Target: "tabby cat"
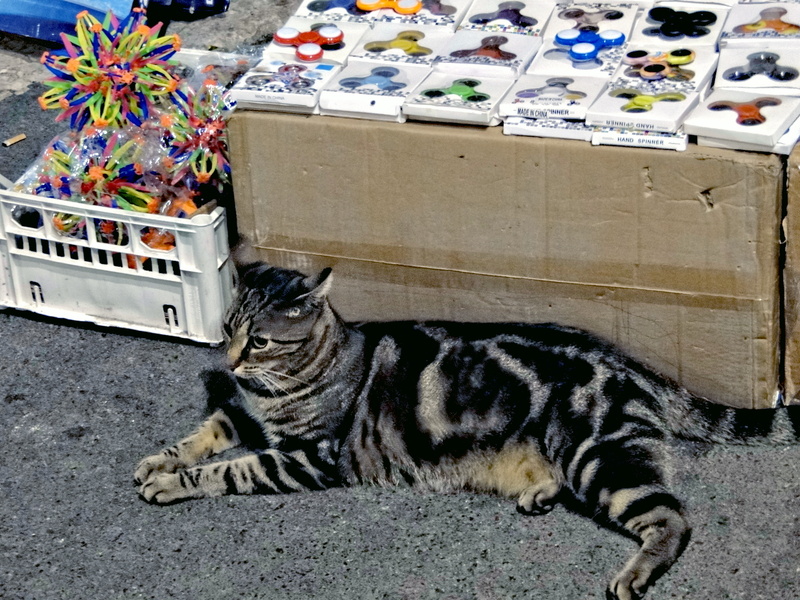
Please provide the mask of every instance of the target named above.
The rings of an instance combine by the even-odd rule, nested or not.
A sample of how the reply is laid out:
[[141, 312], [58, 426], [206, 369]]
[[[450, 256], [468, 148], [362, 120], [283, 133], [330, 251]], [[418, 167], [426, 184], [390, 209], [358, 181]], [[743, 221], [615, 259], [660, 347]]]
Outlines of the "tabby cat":
[[[255, 262], [240, 266], [238, 292], [224, 324], [230, 382], [218, 409], [190, 436], [139, 464], [134, 476], [144, 500], [161, 504], [221, 494], [286, 493], [365, 483], [384, 485], [409, 484], [436, 490], [471, 489], [514, 497], [521, 513], [538, 514], [551, 510], [556, 500], [567, 498], [609, 525], [640, 540], [640, 548], [609, 585], [607, 598], [623, 600], [637, 599], [681, 555], [690, 533], [681, 502], [665, 483], [665, 459], [672, 437], [731, 443], [753, 437], [775, 443], [792, 443], [800, 439], [800, 406], [760, 411], [728, 408], [699, 399], [583, 331], [550, 324], [488, 324], [441, 322], [344, 323], [326, 298], [332, 281], [329, 268], [316, 277]], [[252, 452], [231, 460], [198, 464], [203, 460], [239, 444]]]

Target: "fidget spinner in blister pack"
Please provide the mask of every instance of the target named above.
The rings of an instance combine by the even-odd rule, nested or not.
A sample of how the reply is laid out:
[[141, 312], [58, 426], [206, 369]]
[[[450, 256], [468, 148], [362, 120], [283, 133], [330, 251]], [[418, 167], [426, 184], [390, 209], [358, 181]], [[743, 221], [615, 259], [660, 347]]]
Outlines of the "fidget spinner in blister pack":
[[777, 52], [762, 51], [749, 54], [746, 58], [749, 64], [728, 68], [722, 74], [722, 78], [729, 81], [741, 82], [750, 80], [754, 76], [761, 75], [773, 82], [787, 82], [796, 80], [800, 74], [796, 68], [780, 63], [781, 57]]
[[347, 89], [353, 90], [364, 87], [370, 87], [389, 92], [399, 90], [407, 87], [406, 83], [394, 79], [401, 73], [397, 68], [386, 66], [374, 67], [368, 75], [346, 77], [338, 81], [338, 86]]
[[308, 31], [302, 31], [290, 26], [284, 26], [273, 35], [273, 42], [280, 46], [294, 46], [296, 59], [307, 62], [313, 62], [322, 59], [326, 51], [338, 50], [344, 47], [344, 32], [335, 24], [313, 24]]
[[766, 96], [743, 102], [726, 101], [726, 100], [712, 102], [706, 107], [712, 111], [723, 111], [728, 110], [733, 111], [736, 115], [736, 123], [745, 126], [751, 126], [760, 125], [767, 122], [767, 118], [761, 111], [762, 108], [781, 105], [781, 100], [773, 97]]
[[678, 82], [691, 80], [696, 74], [691, 70], [684, 67], [694, 62], [695, 52], [685, 47], [664, 52], [651, 53], [643, 49], [629, 50], [622, 58], [622, 63], [628, 66], [622, 74], [626, 77], [637, 77], [645, 80], [654, 81], [666, 79], [672, 81]]
[[575, 100], [585, 98], [587, 94], [571, 87], [575, 83], [574, 79], [566, 77], [554, 77], [546, 80], [545, 85], [534, 88], [528, 88], [517, 91], [514, 95], [518, 98], [523, 99], [539, 98], [549, 96], [567, 100]]
[[613, 98], [620, 98], [628, 100], [619, 107], [621, 111], [629, 113], [639, 113], [651, 111], [657, 103], [664, 102], [680, 102], [688, 99], [685, 94], [678, 92], [647, 93], [633, 88], [620, 88], [611, 90], [608, 95]]

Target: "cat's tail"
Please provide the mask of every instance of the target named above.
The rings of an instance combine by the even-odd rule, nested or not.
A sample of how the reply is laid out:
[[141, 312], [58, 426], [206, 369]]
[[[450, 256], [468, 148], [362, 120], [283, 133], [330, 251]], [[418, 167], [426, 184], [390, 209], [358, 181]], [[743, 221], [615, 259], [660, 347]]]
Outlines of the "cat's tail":
[[800, 405], [792, 405], [769, 409], [755, 409], [735, 408], [714, 403], [686, 394], [680, 394], [676, 401], [667, 403], [664, 416], [670, 429], [676, 436], [691, 440], [726, 443], [763, 444], [793, 444], [800, 443]]

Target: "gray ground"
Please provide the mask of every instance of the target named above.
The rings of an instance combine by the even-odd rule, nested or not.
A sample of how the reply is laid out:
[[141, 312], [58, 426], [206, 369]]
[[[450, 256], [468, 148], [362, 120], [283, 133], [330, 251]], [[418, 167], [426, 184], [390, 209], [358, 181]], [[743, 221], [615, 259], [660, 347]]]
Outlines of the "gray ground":
[[[606, 582], [636, 545], [560, 507], [547, 517], [527, 518], [516, 515], [512, 501], [478, 495], [436, 495], [406, 490], [352, 489], [283, 497], [226, 497], [157, 508], [138, 500], [131, 478], [136, 461], [191, 430], [203, 415], [204, 399], [197, 372], [218, 362], [219, 349], [41, 319], [26, 313], [0, 310], [0, 418], [3, 449], [0, 468], [0, 598], [108, 600], [138, 598], [194, 600], [232, 598], [308, 599], [477, 599], [536, 598], [558, 600], [600, 599]], [[649, 597], [706, 600], [800, 599], [800, 448], [709, 448], [695, 445], [679, 448], [675, 486], [686, 499], [695, 531], [692, 543], [678, 564], [658, 583]], [[0, 174], [17, 178], [58, 128], [34, 103], [43, 74], [37, 60], [43, 48], [29, 41], [0, 38], [0, 140], [25, 131], [29, 140], [0, 150]], [[222, 17], [172, 25], [190, 47], [214, 46], [229, 50], [263, 41], [289, 14], [294, 7], [260, 0], [233, 0], [230, 13]]]

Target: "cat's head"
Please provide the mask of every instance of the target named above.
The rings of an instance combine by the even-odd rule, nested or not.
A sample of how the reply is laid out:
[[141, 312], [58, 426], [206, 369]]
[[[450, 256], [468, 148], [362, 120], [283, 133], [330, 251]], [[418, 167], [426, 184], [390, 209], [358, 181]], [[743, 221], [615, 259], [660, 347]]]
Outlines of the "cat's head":
[[335, 318], [326, 298], [332, 281], [330, 268], [323, 270], [319, 275], [308, 277], [296, 271], [275, 267], [259, 262], [253, 262], [238, 267], [239, 279], [235, 298], [226, 316], [223, 327], [226, 343], [228, 364], [234, 375], [259, 387], [283, 389], [295, 387], [291, 378], [302, 371], [320, 345], [320, 337], [325, 335], [326, 323]]

